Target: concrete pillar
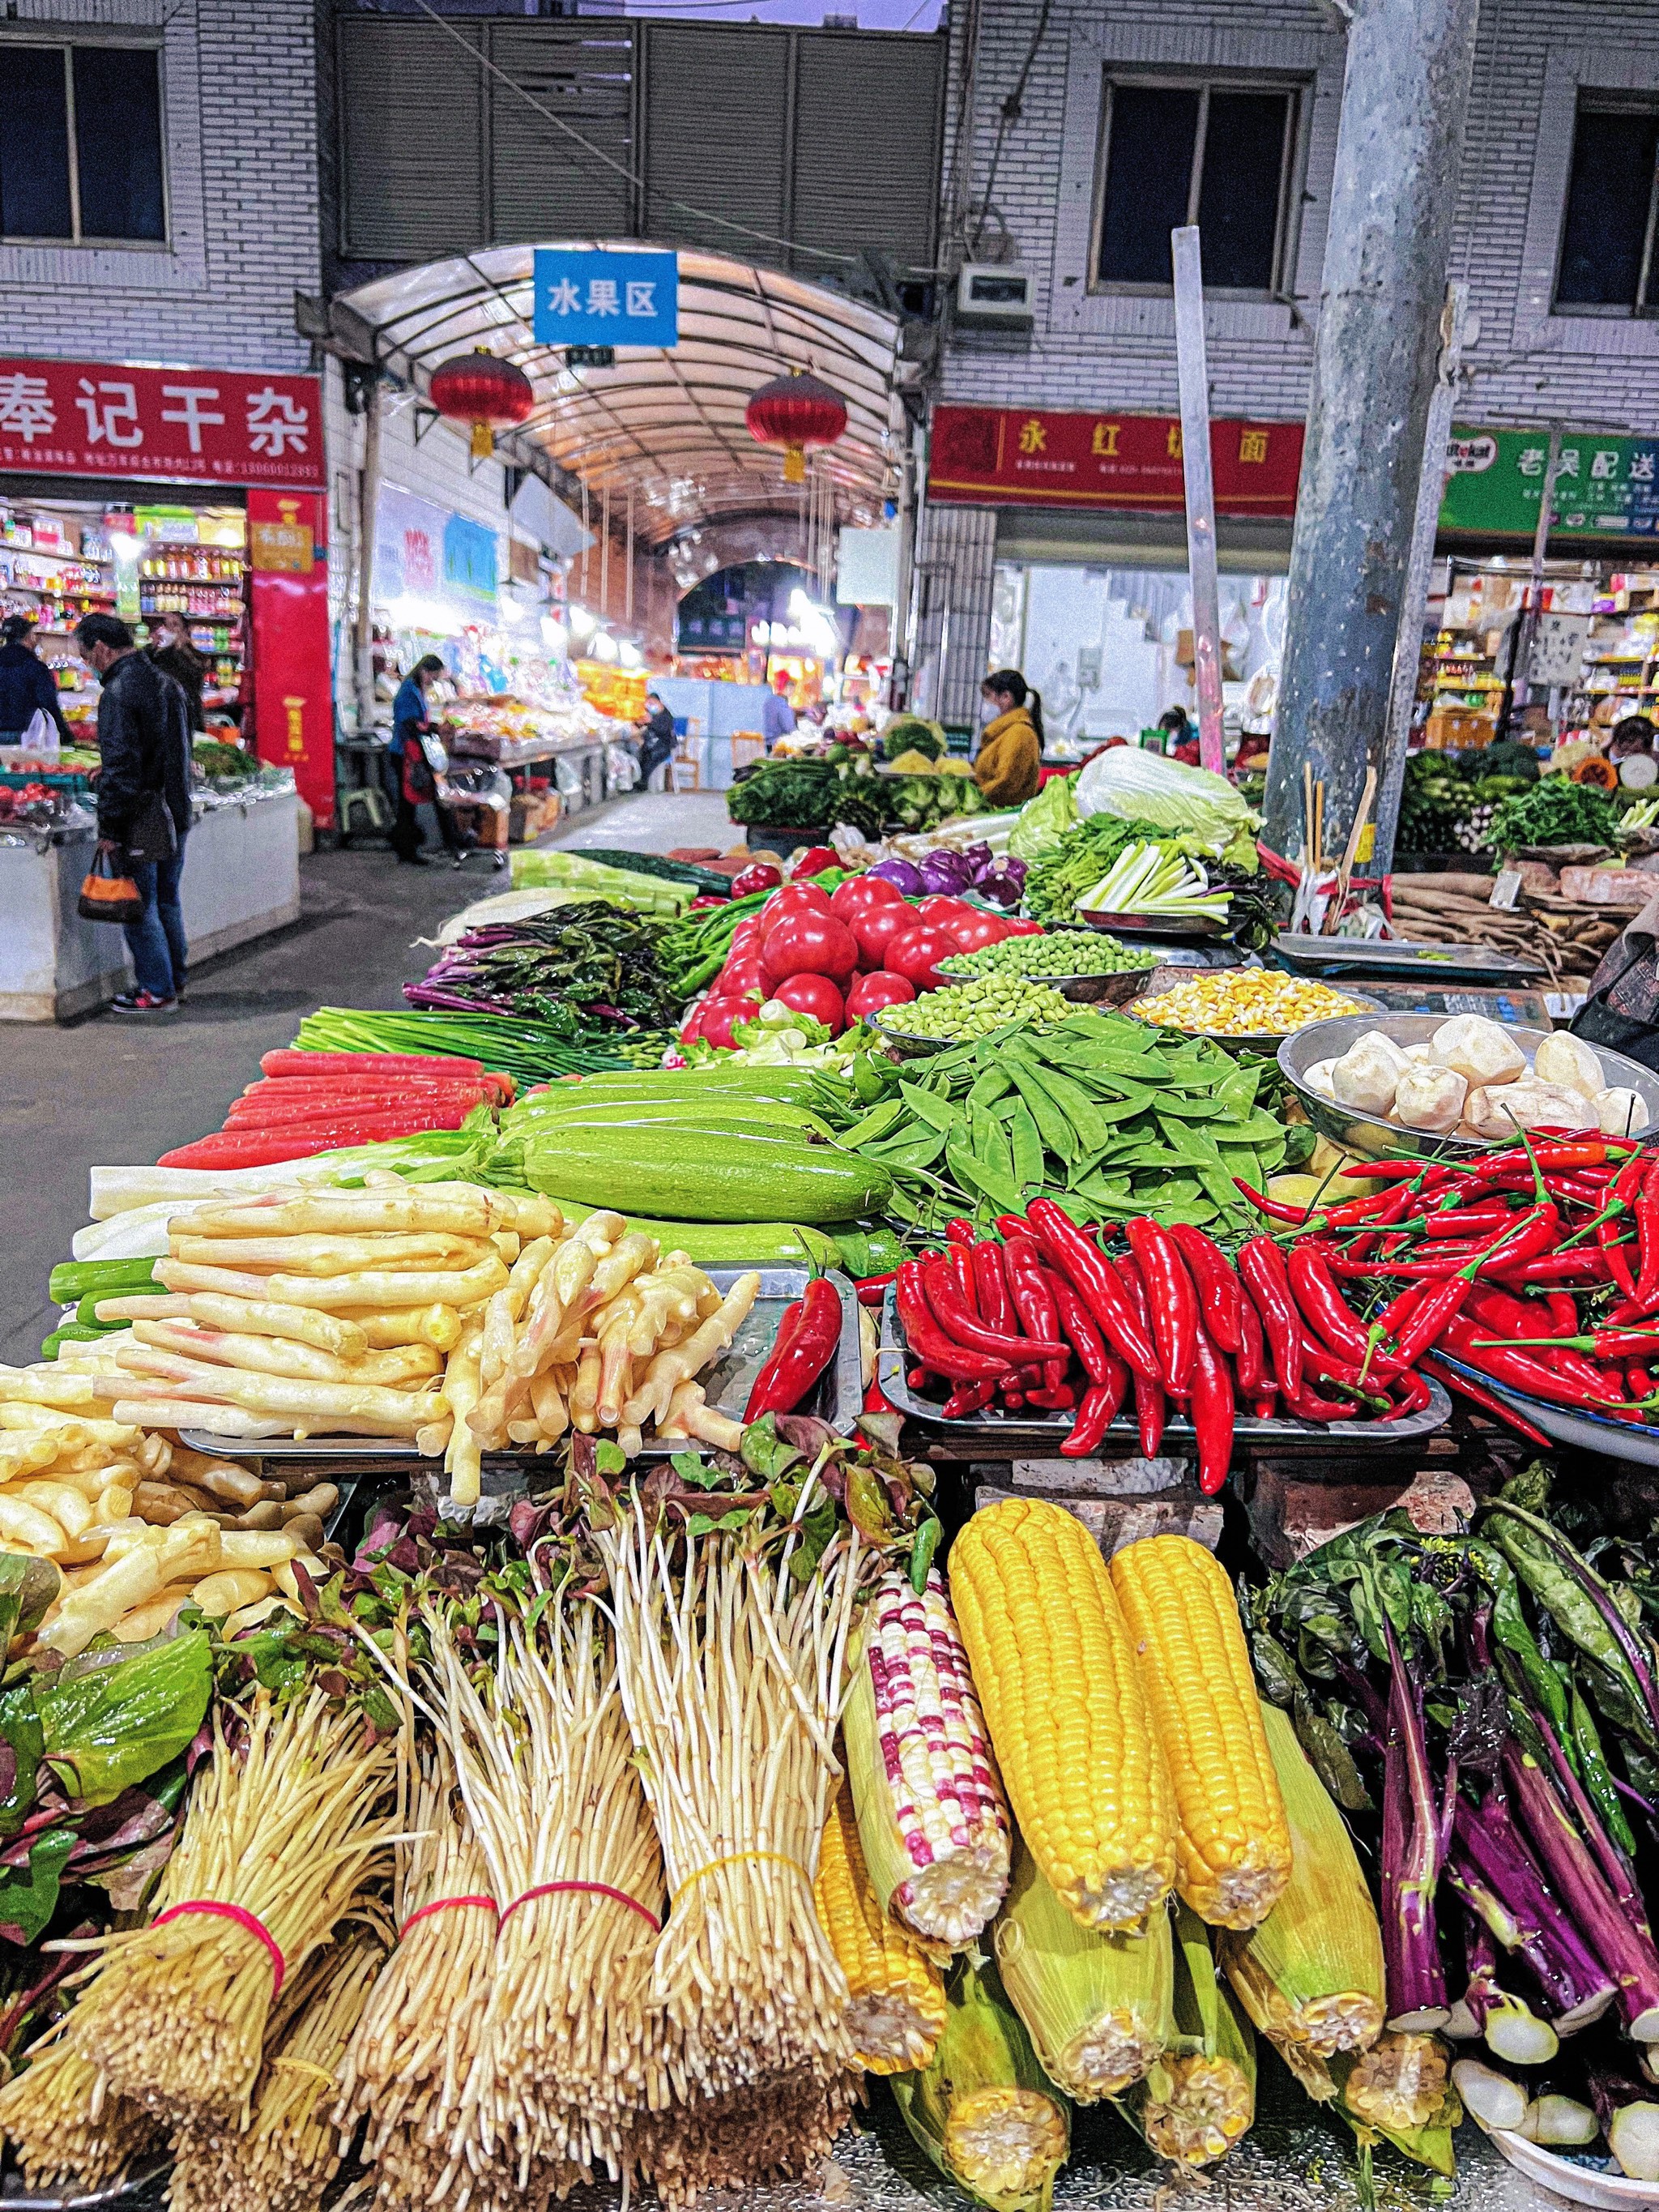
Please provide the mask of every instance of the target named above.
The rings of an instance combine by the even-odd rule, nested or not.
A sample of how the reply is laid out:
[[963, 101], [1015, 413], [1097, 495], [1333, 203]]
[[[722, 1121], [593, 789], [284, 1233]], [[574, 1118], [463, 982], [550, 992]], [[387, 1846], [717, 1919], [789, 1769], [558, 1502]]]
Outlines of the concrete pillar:
[[1289, 581], [1289, 625], [1267, 786], [1266, 842], [1289, 856], [1300, 849], [1304, 761], [1325, 785], [1326, 844], [1340, 851], [1370, 763], [1382, 771], [1392, 668], [1438, 349], [1460, 148], [1470, 89], [1479, 0], [1355, 0], [1349, 35], [1304, 452]]

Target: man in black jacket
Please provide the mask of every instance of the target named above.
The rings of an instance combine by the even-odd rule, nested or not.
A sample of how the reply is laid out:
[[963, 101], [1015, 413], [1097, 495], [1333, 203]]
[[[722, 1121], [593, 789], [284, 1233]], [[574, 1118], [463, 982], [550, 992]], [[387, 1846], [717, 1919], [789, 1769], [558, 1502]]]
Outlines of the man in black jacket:
[[126, 864], [143, 901], [143, 913], [124, 930], [137, 978], [136, 988], [113, 1000], [117, 1012], [149, 1014], [173, 1012], [184, 990], [187, 951], [179, 893], [186, 836], [191, 823], [188, 708], [180, 685], [135, 649], [132, 633], [123, 621], [107, 614], [92, 613], [77, 623], [74, 637], [82, 659], [101, 679], [97, 732], [101, 760], [96, 788], [100, 852], [123, 856], [144, 799], [154, 793], [161, 794], [176, 833], [176, 849], [169, 858]]

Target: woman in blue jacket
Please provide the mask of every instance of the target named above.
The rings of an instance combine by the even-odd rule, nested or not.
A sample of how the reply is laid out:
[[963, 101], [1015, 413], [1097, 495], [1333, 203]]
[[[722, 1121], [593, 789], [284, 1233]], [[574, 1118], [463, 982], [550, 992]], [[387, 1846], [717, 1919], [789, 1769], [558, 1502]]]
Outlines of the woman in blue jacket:
[[45, 712], [57, 726], [60, 742], [67, 746], [75, 741], [60, 707], [57, 684], [52, 672], [40, 659], [27, 641], [33, 623], [27, 616], [13, 614], [0, 625], [0, 744], [17, 744], [37, 710]]

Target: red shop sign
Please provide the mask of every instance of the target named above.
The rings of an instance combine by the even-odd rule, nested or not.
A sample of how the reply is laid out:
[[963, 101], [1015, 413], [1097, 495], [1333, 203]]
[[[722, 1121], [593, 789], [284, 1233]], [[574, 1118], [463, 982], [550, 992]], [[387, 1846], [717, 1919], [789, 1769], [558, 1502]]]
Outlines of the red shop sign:
[[[1179, 418], [1109, 411], [1079, 412], [940, 404], [933, 411], [927, 496], [934, 502], [1181, 512], [1185, 506]], [[1303, 423], [1224, 419], [1211, 422], [1216, 510], [1223, 515], [1293, 517], [1304, 440]]]
[[0, 358], [0, 470], [311, 489], [325, 487], [320, 381], [313, 375], [207, 369], [155, 368], [53, 360]]

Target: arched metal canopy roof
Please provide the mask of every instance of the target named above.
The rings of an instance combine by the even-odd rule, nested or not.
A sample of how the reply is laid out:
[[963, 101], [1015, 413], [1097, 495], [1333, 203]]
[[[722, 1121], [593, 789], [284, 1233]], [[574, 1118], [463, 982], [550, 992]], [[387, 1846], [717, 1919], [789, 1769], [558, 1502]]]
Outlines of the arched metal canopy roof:
[[904, 417], [893, 388], [898, 324], [880, 311], [802, 280], [711, 253], [679, 251], [679, 343], [672, 349], [617, 346], [614, 368], [567, 368], [562, 349], [537, 343], [532, 329], [533, 246], [500, 246], [398, 272], [336, 296], [330, 311], [337, 334], [425, 394], [432, 372], [447, 358], [481, 344], [515, 362], [533, 381], [538, 404], [511, 443], [532, 442], [597, 498], [609, 488], [613, 522], [633, 489], [635, 529], [646, 544], [659, 544], [706, 518], [799, 511], [800, 490], [783, 484], [781, 453], [754, 441], [744, 422], [748, 398], [769, 379], [793, 369], [806, 369], [836, 388], [848, 405], [848, 428], [836, 445], [812, 452], [811, 469], [832, 485], [838, 520], [873, 523], [893, 486]]

